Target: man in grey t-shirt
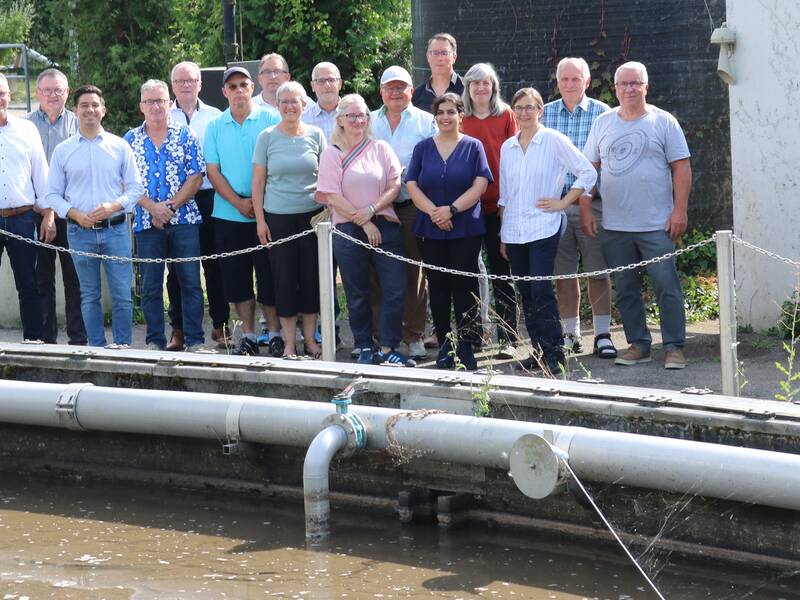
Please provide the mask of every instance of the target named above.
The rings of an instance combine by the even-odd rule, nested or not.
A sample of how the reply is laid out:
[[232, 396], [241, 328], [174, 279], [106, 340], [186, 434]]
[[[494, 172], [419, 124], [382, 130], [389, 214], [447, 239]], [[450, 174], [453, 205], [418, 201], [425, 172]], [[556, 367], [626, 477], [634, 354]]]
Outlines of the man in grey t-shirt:
[[[674, 251], [675, 241], [686, 231], [688, 199], [691, 183], [690, 155], [683, 132], [673, 115], [646, 103], [648, 76], [645, 66], [636, 62], [628, 62], [619, 67], [615, 74], [616, 94], [621, 106], [599, 116], [594, 123], [583, 152], [602, 173], [600, 189], [603, 200], [603, 230], [601, 243], [604, 256], [609, 267], [623, 266]], [[667, 369], [683, 369], [686, 364], [682, 349], [685, 342], [685, 319], [684, 300], [674, 259], [648, 265], [647, 270], [652, 280], [660, 312], [662, 338]], [[641, 276], [639, 270], [627, 270], [614, 275], [617, 306], [621, 314], [629, 348], [616, 359], [616, 364], [627, 365], [649, 362], [652, 338], [647, 326], [641, 287]], [[598, 229], [594, 215], [581, 207], [582, 228], [589, 235], [597, 235]]]

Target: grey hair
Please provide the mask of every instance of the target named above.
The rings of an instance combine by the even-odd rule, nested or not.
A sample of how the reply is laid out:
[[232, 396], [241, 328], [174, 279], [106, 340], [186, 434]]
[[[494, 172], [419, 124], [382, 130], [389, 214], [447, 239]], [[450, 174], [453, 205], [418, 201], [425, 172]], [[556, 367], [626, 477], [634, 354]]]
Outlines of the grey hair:
[[151, 79], [143, 83], [141, 87], [140, 96], [140, 100], [144, 101], [144, 96], [145, 92], [153, 90], [162, 89], [166, 94], [169, 99], [169, 89], [167, 85], [164, 81], [155, 79]]
[[49, 77], [59, 77], [68, 83], [68, 78], [63, 72], [56, 68], [47, 68], [40, 73], [37, 77], [36, 82], [36, 86], [38, 87], [42, 79]]
[[285, 58], [281, 55], [276, 53], [270, 53], [270, 54], [263, 55], [259, 64], [259, 71], [262, 65], [267, 61], [271, 59], [277, 59], [281, 61], [283, 65], [284, 70], [288, 73], [290, 73], [289, 65]]
[[563, 66], [570, 64], [577, 67], [581, 70], [583, 78], [587, 81], [589, 81], [591, 77], [589, 65], [586, 60], [580, 57], [565, 57], [559, 61], [556, 70], [556, 79], [559, 79]]
[[6, 83], [7, 87], [11, 87], [9, 86], [8, 85], [8, 80], [4, 74], [2, 73], [0, 73], [0, 81]]
[[510, 107], [501, 99], [499, 89], [500, 85], [498, 77], [495, 70], [491, 64], [487, 63], [477, 63], [470, 68], [463, 77], [464, 84], [463, 101], [465, 109], [465, 116], [471, 116], [474, 110], [469, 92], [469, 86], [472, 81], [490, 80], [492, 85], [492, 93], [490, 99], [490, 114], [493, 116], [498, 116], [504, 113]]
[[645, 65], [639, 62], [633, 61], [629, 61], [619, 66], [615, 72], [614, 81], [616, 85], [619, 75], [622, 70], [633, 70], [638, 72], [640, 76], [642, 81], [646, 84], [648, 83], [648, 74]]
[[197, 63], [190, 61], [183, 61], [176, 64], [172, 69], [170, 75], [170, 81], [174, 80], [177, 70], [184, 67], [188, 67], [192, 69], [196, 74], [198, 79], [202, 78], [201, 77], [201, 71], [199, 66]]
[[371, 115], [368, 107], [363, 97], [355, 92], [342, 97], [337, 105], [335, 123], [331, 136], [330, 144], [339, 144], [343, 141], [344, 135], [344, 129], [339, 121], [339, 117], [343, 117], [352, 105], [357, 105], [363, 108], [367, 116], [367, 124], [366, 137], [372, 139], [370, 121], [371, 123]]
[[279, 101], [282, 94], [287, 93], [298, 94], [305, 102], [306, 95], [305, 90], [301, 84], [296, 81], [292, 81], [290, 80], [280, 85], [276, 91], [276, 101]]
[[337, 77], [341, 78], [341, 74], [337, 66], [330, 62], [320, 62], [314, 66], [311, 76], [312, 80], [316, 79], [317, 69], [326, 67], [333, 70], [336, 74]]

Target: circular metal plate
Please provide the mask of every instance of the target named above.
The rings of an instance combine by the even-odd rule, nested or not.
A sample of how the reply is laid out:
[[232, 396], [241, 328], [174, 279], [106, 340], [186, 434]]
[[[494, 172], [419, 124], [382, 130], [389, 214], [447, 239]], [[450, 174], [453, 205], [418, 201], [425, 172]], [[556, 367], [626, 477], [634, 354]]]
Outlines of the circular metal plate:
[[526, 496], [536, 499], [543, 499], [552, 493], [558, 484], [560, 471], [558, 459], [545, 439], [535, 434], [526, 434], [519, 438], [512, 447], [509, 458], [510, 468], [509, 472], [517, 486]]

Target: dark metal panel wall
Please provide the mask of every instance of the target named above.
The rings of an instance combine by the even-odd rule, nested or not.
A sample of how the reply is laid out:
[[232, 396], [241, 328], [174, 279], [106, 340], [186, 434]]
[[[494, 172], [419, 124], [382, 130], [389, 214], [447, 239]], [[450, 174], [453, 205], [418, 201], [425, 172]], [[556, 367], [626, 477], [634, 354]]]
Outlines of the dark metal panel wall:
[[584, 57], [591, 65], [595, 88], [592, 95], [603, 97], [614, 105], [612, 78], [615, 68], [626, 60], [637, 60], [647, 65], [651, 83], [648, 101], [676, 115], [683, 127], [693, 155], [694, 182], [690, 205], [690, 227], [727, 228], [732, 225], [732, 206], [728, 90], [716, 76], [717, 48], [708, 44], [713, 22], [717, 27], [725, 18], [725, 0], [549, 0], [508, 2], [497, 0], [412, 0], [414, 80], [419, 82], [429, 75], [425, 54], [426, 40], [434, 33], [447, 30], [457, 38], [459, 46], [457, 69], [462, 75], [474, 62], [492, 62], [502, 80], [505, 98], [509, 98], [518, 87], [533, 85], [548, 99], [556, 98], [553, 73], [555, 64], [561, 57], [573, 55]]

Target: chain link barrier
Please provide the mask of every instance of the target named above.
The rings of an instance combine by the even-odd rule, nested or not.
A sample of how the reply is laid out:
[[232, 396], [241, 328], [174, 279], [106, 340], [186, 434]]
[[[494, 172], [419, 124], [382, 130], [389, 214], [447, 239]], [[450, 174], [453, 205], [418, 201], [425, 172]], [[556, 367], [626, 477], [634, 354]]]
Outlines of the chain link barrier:
[[164, 258], [125, 257], [92, 253], [54, 245], [12, 233], [0, 228], [0, 234], [37, 246], [74, 255], [105, 260], [124, 262], [158, 264], [180, 263], [220, 259], [245, 254], [263, 249], [267, 249], [299, 239], [308, 235], [315, 235], [314, 229], [305, 230], [296, 234], [267, 243], [252, 247], [238, 250], [196, 257]]
[[[594, 278], [639, 268], [674, 258], [714, 242], [717, 234], [713, 234], [708, 238], [666, 254], [635, 263], [601, 270], [571, 274], [544, 276], [521, 276], [486, 274], [486, 275], [427, 264], [423, 262], [395, 254], [349, 235], [333, 227], [331, 233], [374, 252], [408, 264], [452, 275], [482, 278], [505, 281], [538, 282], [573, 279], [583, 277]], [[36, 246], [84, 257], [124, 262], [158, 264], [180, 263], [210, 260], [232, 257], [278, 246], [315, 233], [313, 228], [265, 244], [243, 249], [197, 257], [163, 258], [124, 257], [99, 254], [67, 248], [24, 237], [0, 228], [0, 234]], [[732, 238], [734, 243], [760, 254], [800, 269], [800, 262], [767, 250], [748, 242], [734, 234]]]
[[635, 263], [602, 270], [570, 274], [546, 276], [524, 276], [488, 274], [482, 275], [478, 273], [462, 271], [439, 266], [429, 265], [423, 262], [401, 256], [390, 252], [353, 237], [333, 227], [332, 233], [356, 244], [376, 252], [403, 262], [428, 269], [454, 275], [481, 278], [492, 280], [528, 282], [538, 282], [573, 279], [584, 277], [598, 277], [643, 267], [673, 258], [714, 242], [717, 235], [712, 233], [711, 237], [672, 252]]
[[800, 268], [800, 261], [796, 261], [764, 249], [744, 240], [737, 235], [733, 234], [731, 237], [734, 243], [754, 251], [759, 254], [772, 258], [796, 268]]

